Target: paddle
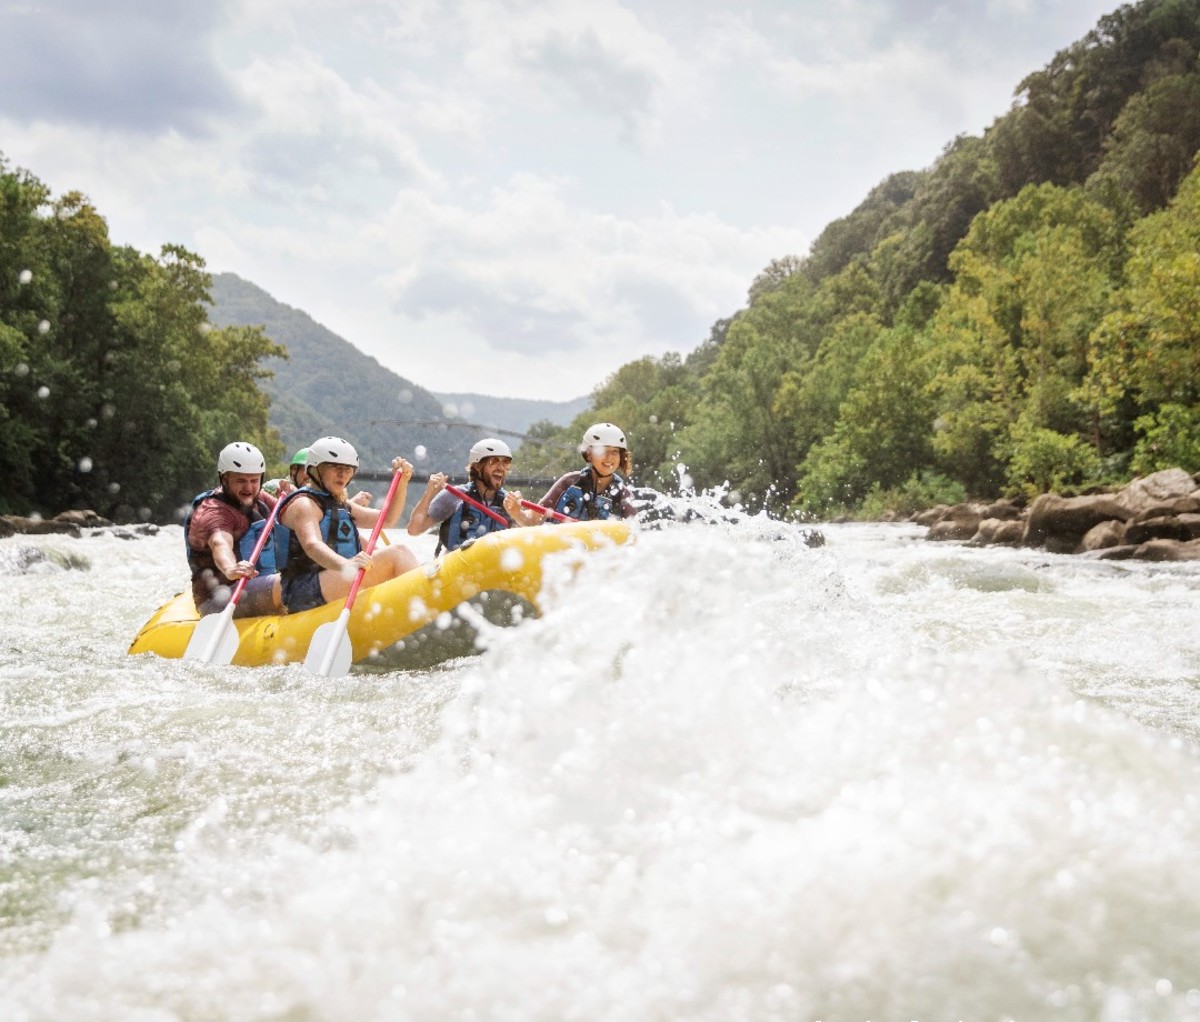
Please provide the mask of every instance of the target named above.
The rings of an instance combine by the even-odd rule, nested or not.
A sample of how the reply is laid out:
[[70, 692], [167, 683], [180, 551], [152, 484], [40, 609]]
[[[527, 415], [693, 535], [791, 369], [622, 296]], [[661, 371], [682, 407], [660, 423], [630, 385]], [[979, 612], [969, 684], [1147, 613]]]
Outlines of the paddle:
[[[455, 496], [486, 514], [506, 527], [510, 524], [505, 518], [490, 508], [472, 498], [459, 488], [446, 484], [445, 489]], [[522, 507], [548, 515], [560, 521], [575, 521], [570, 517], [523, 498], [519, 500]]]
[[550, 516], [559, 521], [566, 522], [572, 522], [576, 520], [571, 517], [531, 501], [522, 498], [520, 501], [522, 507]]
[[447, 484], [445, 488], [448, 492], [484, 513], [507, 528], [510, 523], [506, 518], [487, 506], [472, 498], [462, 490], [451, 485]]
[[[197, 624], [184, 653], [184, 658], [203, 661], [212, 664], [228, 665], [236, 654], [239, 644], [240, 637], [233, 623], [234, 612], [248, 581], [248, 577], [241, 577], [236, 584], [229, 601], [219, 614], [202, 616]], [[273, 507], [249, 560], [252, 565], [256, 565], [267, 542], [271, 536], [277, 513], [282, 502], [280, 498]]]
[[[303, 665], [309, 672], [321, 677], [340, 677], [348, 673], [352, 660], [352, 646], [348, 634], [348, 619], [366, 571], [365, 567], [359, 569], [349, 591], [342, 610], [336, 620], [321, 625], [314, 633]], [[365, 550], [366, 554], [372, 554], [403, 476], [403, 469], [398, 469], [395, 473]]]

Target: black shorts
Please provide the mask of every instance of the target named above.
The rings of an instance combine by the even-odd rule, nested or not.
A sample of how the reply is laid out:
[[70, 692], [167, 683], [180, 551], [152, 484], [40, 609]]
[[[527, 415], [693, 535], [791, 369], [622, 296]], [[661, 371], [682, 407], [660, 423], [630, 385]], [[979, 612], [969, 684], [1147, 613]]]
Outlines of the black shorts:
[[319, 573], [313, 572], [284, 579], [282, 585], [282, 601], [288, 613], [297, 613], [323, 606], [326, 602], [321, 590]]
[[[232, 617], [238, 618], [276, 614], [278, 610], [275, 604], [273, 589], [276, 579], [274, 574], [256, 576], [247, 580]], [[199, 605], [197, 609], [202, 616], [222, 612], [232, 597], [233, 586], [217, 585], [210, 598]]]

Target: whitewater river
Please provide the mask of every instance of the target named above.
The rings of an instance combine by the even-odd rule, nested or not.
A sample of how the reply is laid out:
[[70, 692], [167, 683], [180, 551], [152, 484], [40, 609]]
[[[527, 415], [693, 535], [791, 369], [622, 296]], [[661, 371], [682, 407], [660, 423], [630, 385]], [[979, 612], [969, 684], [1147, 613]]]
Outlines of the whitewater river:
[[545, 616], [487, 634], [483, 653], [419, 673], [359, 666], [345, 679], [319, 681], [298, 665], [248, 669], [125, 655], [137, 627], [185, 581], [180, 528], [142, 539], [21, 537], [0, 541], [0, 1013], [3, 1022], [230, 1020], [597, 1022], [815, 1020], [1200, 1020], [1200, 565], [1105, 563], [1039, 553], [933, 544], [914, 526], [828, 526], [820, 550], [764, 522], [735, 527], [675, 526], [591, 557], [574, 580], [551, 573], [554, 590]]

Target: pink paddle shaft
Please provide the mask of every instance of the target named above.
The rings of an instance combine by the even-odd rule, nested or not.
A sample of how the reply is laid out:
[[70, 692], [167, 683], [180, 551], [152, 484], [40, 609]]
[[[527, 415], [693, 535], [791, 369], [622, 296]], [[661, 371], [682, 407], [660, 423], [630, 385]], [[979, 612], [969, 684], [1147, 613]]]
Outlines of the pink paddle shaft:
[[[396, 471], [386, 495], [380, 512], [365, 549], [366, 554], [372, 554], [383, 527], [383, 523], [390, 509], [399, 485], [403, 477], [403, 469]], [[349, 610], [353, 605], [365, 574], [366, 568], [359, 568], [345, 601], [344, 609]]]

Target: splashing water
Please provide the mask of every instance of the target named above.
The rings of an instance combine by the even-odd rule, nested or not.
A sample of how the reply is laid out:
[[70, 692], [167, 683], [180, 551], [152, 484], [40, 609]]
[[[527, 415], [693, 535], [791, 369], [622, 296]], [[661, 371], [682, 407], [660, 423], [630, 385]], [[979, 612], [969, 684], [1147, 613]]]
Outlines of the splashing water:
[[16, 1019], [1079, 1019], [1200, 1019], [1200, 709], [1195, 567], [1135, 565], [924, 543], [910, 526], [829, 526], [820, 550], [773, 522], [753, 520], [645, 531], [634, 545], [548, 566], [544, 615], [508, 629], [481, 622], [483, 653], [419, 673], [361, 671], [331, 683], [295, 666], [246, 669], [124, 656], [124, 648], [148, 613], [184, 583], [177, 527], [131, 544], [108, 537], [3, 541], [0, 554], [30, 547], [78, 552], [74, 560], [0, 556], [6, 632], [0, 652], [0, 893], [0, 1017]]

